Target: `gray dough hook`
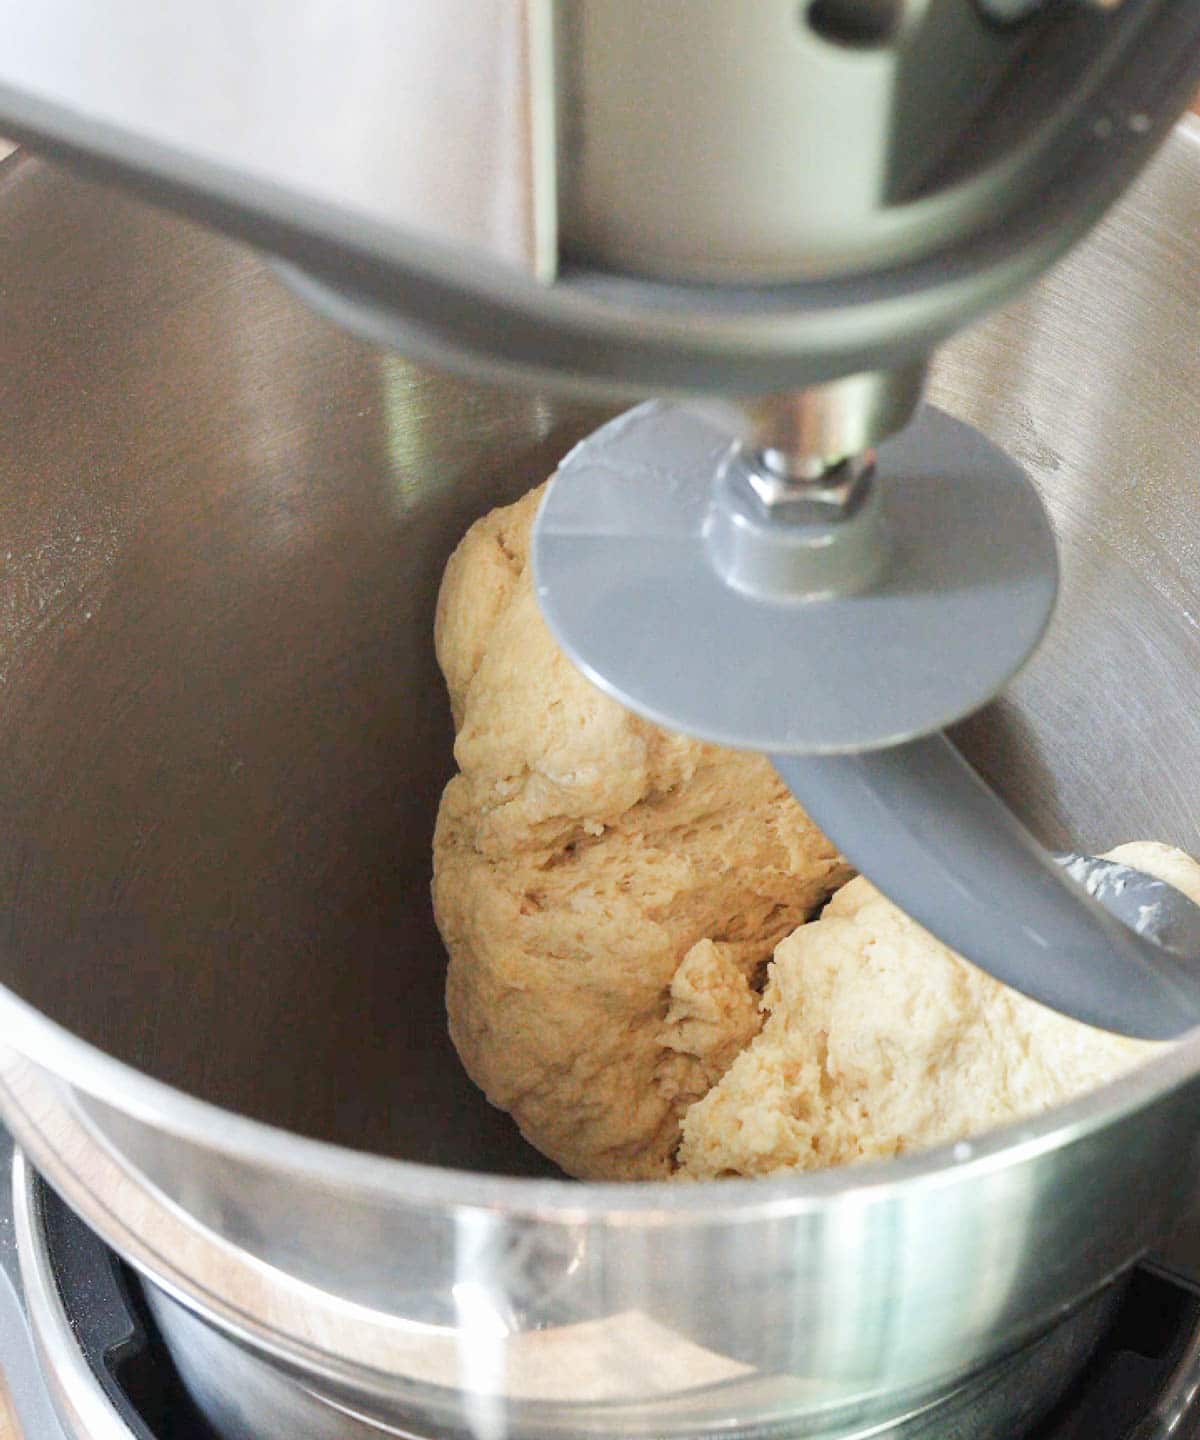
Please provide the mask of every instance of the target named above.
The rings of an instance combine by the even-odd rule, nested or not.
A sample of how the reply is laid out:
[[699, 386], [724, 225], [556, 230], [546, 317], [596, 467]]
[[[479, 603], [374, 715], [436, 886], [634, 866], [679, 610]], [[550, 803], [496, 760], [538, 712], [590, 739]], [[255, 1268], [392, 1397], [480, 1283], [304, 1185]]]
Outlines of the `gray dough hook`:
[[[1144, 1039], [1174, 1039], [1200, 1022], [1200, 947], [1196, 924], [1200, 910], [1178, 891], [1155, 881], [1154, 904], [1168, 908], [1164, 939], [1179, 931], [1179, 944], [1168, 945], [1137, 932], [1082, 887], [1056, 858], [1041, 846], [941, 733], [888, 749], [836, 757], [774, 756], [773, 761], [789, 788], [819, 826], [829, 829], [849, 860], [905, 912], [975, 964], [1027, 996], [1087, 1024]], [[1131, 883], [1149, 880], [1130, 870]]]
[[[1072, 879], [974, 772], [940, 731], [991, 699], [1030, 656], [1049, 622], [1057, 587], [1057, 558], [1045, 508], [1021, 468], [977, 431], [929, 406], [873, 454], [836, 466], [815, 484], [772, 484], [718, 423], [683, 406], [649, 402], [602, 427], [568, 454], [547, 493], [534, 530], [533, 569], [542, 612], [561, 646], [591, 680], [623, 704], [662, 725], [730, 746], [767, 752], [797, 799], [863, 874], [921, 925], [992, 975], [1035, 1000], [1091, 1025], [1145, 1039], [1172, 1039], [1200, 1022], [1200, 947], [1185, 955], [1131, 928]], [[1197, 934], [1187, 897], [1159, 885], [1155, 902], [1181, 915], [1184, 934]], [[1158, 883], [1130, 871], [1129, 884]]]

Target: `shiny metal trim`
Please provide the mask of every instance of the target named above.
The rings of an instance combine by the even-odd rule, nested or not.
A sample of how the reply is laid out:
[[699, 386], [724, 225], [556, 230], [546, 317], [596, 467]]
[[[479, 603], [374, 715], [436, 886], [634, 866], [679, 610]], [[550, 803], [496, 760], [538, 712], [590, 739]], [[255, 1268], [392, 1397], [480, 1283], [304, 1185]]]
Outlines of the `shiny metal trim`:
[[55, 1410], [68, 1432], [82, 1440], [132, 1440], [131, 1432], [109, 1403], [76, 1340], [56, 1286], [38, 1208], [35, 1177], [21, 1150], [14, 1153], [12, 1165], [12, 1203], [18, 1255], [28, 1317], [44, 1380]]
[[[111, 1408], [76, 1343], [53, 1276], [38, 1207], [36, 1174], [20, 1150], [13, 1155], [12, 1180], [13, 1217], [28, 1312], [43, 1374], [61, 1420], [76, 1427], [70, 1433], [82, 1440], [129, 1440], [130, 1432]], [[1200, 1334], [1189, 1342], [1151, 1412], [1130, 1435], [1129, 1440], [1165, 1440], [1183, 1433], [1178, 1427], [1193, 1414], [1200, 1389]], [[330, 1396], [301, 1385], [301, 1391], [312, 1402], [328, 1408], [352, 1422], [377, 1427], [382, 1433], [413, 1436], [416, 1432], [391, 1424]], [[15, 1414], [10, 1410], [2, 1418], [15, 1425]], [[16, 1429], [13, 1440], [21, 1440], [24, 1432]], [[195, 1315], [194, 1300], [186, 1306]]]
[[[530, 45], [544, 30], [545, 0], [311, 0], [300, 8], [286, 0], [259, 0], [250, 10], [238, 0], [211, 0], [202, 7], [164, 2], [148, 12], [141, 0], [43, 0], [34, 8], [0, 3], [5, 43], [0, 59], [0, 85], [8, 118], [46, 126], [50, 135], [92, 131], [91, 144], [146, 168], [187, 175], [194, 167], [228, 167], [251, 206], [258, 187], [290, 189], [295, 199], [334, 207], [345, 217], [462, 250], [464, 262], [483, 254], [527, 275], [552, 275], [557, 248], [555, 212], [538, 189], [553, 181], [537, 131], [545, 124], [546, 97], [534, 95]], [[554, 79], [539, 55], [540, 76]]]
[[753, 398], [742, 403], [749, 422], [749, 446], [761, 453], [766, 470], [801, 482], [815, 479], [838, 463], [861, 454], [910, 423], [921, 401], [927, 378], [927, 363], [920, 361], [906, 367], [852, 375], [808, 389]]
[[[443, 1402], [471, 1407], [473, 1367], [484, 1364], [496, 1338], [485, 1328], [468, 1335], [452, 1326], [415, 1325], [400, 1316], [362, 1306], [299, 1279], [220, 1238], [139, 1176], [90, 1124], [68, 1088], [27, 1062], [5, 1063], [0, 1076], [8, 1119], [34, 1165], [52, 1180], [69, 1205], [155, 1287], [203, 1321], [301, 1379], [311, 1392], [317, 1386], [364, 1414], [373, 1402], [380, 1417], [407, 1413], [415, 1400], [443, 1397]], [[726, 1404], [768, 1426], [791, 1416], [796, 1425], [814, 1423], [782, 1376], [738, 1366], [698, 1395], [728, 1393]], [[896, 1395], [891, 1419], [924, 1409], [932, 1400], [952, 1393], [964, 1378], [1054, 1320], [1052, 1314], [942, 1377], [940, 1386]], [[492, 1361], [522, 1372], [521, 1351], [534, 1355], [552, 1331], [512, 1332]], [[651, 1214], [606, 1215], [609, 1224], [646, 1229], [651, 1237], [660, 1225], [686, 1223], [686, 1211], [678, 1204]], [[957, 1184], [973, 1163], [959, 1152], [946, 1158], [935, 1182]], [[737, 1218], [789, 1217], [795, 1208], [776, 1205], [774, 1210], [743, 1206]], [[771, 1182], [724, 1182], [687, 1188], [711, 1192], [767, 1185]], [[510, 1380], [505, 1404], [539, 1403], [538, 1396], [513, 1391]], [[588, 1405], [570, 1406], [582, 1436]], [[904, 1160], [868, 1167], [879, 1174], [905, 1167]], [[455, 1207], [465, 1228], [474, 1224], [464, 1207]], [[588, 1196], [622, 1187], [587, 1186]], [[1116, 1272], [1095, 1277], [1099, 1287], [1115, 1277]], [[663, 1192], [666, 1185], [623, 1188]], [[989, 1158], [984, 1154], [976, 1166], [982, 1173]], [[864, 1193], [870, 1186], [842, 1187]], [[540, 1401], [556, 1411], [556, 1400]]]

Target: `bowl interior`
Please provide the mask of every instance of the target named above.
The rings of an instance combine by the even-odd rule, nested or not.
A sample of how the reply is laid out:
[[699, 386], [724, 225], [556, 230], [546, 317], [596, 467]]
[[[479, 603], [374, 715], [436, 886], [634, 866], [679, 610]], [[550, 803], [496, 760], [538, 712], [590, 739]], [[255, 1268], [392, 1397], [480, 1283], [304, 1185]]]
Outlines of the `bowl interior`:
[[[8, 426], [0, 459], [0, 981], [80, 1036], [161, 1079], [231, 1109], [313, 1137], [413, 1160], [515, 1174], [553, 1173], [464, 1077], [444, 1030], [443, 959], [428, 900], [431, 830], [439, 793], [451, 769], [449, 714], [432, 654], [432, 609], [444, 560], [472, 518], [543, 479], [569, 444], [604, 418], [593, 406], [446, 377], [355, 341], [302, 308], [250, 252], [26, 158], [0, 168], [7, 245], [0, 313]], [[1009, 447], [1044, 490], [1063, 546], [1064, 592], [1049, 641], [1004, 698], [958, 730], [965, 749], [1048, 844], [1098, 850], [1131, 838], [1157, 838], [1200, 851], [1200, 345], [1200, 145], [1184, 131], [1103, 230], [1016, 307], [957, 341], [939, 359], [932, 397]]]

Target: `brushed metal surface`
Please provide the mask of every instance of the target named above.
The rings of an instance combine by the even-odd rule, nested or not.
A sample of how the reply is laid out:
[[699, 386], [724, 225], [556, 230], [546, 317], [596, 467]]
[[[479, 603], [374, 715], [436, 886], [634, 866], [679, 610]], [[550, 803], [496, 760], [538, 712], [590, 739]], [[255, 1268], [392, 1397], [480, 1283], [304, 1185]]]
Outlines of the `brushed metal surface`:
[[[449, 725], [429, 642], [432, 599], [445, 555], [472, 516], [534, 483], [603, 411], [451, 381], [348, 339], [301, 309], [247, 252], [18, 158], [0, 170], [6, 256], [0, 306], [6, 434], [0, 457], [0, 975], [4, 1112], [34, 1159], [100, 1231], [184, 1302], [359, 1410], [542, 1434], [687, 1433], [785, 1419], [795, 1434], [841, 1432], [929, 1398], [1047, 1322], [1148, 1246], [1197, 1189], [1200, 1041], [1195, 1039], [1101, 1095], [963, 1146], [855, 1171], [743, 1184], [603, 1188], [528, 1177], [545, 1168], [463, 1080], [442, 1031], [440, 956], [426, 901], [430, 823], [449, 760]], [[1063, 549], [1064, 599], [1046, 645], [1003, 702], [962, 729], [962, 742], [1047, 844], [1093, 851], [1142, 835], [1200, 849], [1199, 472], [1200, 139], [1187, 127], [1093, 240], [1019, 305], [946, 351], [932, 397], [1006, 445], [1029, 469], [1052, 509]]]
[[[8, 254], [0, 310], [2, 407], [21, 427], [0, 458], [0, 814], [4, 947], [33, 985], [25, 997], [101, 1046], [155, 1075], [258, 1117], [329, 1139], [451, 1164], [483, 1147], [488, 1168], [511, 1164], [512, 1131], [461, 1076], [444, 1030], [440, 946], [427, 901], [432, 814], [451, 767], [449, 715], [432, 653], [429, 617], [444, 558], [475, 514], [543, 479], [596, 412], [449, 380], [354, 342], [295, 302], [249, 252], [17, 158], [0, 181]], [[75, 876], [63, 867], [64, 849], [82, 842]], [[63, 707], [67, 730], [51, 734], [48, 709]], [[21, 916], [6, 902], [22, 893], [34, 904]], [[97, 963], [108, 977], [103, 988], [83, 980]]]
[[395, 235], [454, 245], [537, 274], [555, 265], [553, 174], [541, 174], [535, 130], [529, 8], [540, 0], [305, 0], [258, 0], [251, 10], [237, 0], [212, 0], [204, 5], [162, 0], [149, 17], [141, 0], [42, 0], [36, 7], [0, 4], [5, 43], [0, 60], [0, 107], [25, 126], [73, 139], [85, 148], [130, 159], [152, 172], [206, 178], [209, 189], [228, 194], [235, 178], [245, 189], [290, 193], [293, 207], [306, 202], [345, 212]]
[[[307, 1440], [361, 1440], [381, 1433], [349, 1408], [298, 1385], [200, 1320], [150, 1285], [145, 1292], [150, 1310], [190, 1389], [221, 1435], [297, 1436]], [[870, 1432], [870, 1440], [973, 1440], [977, 1437], [1002, 1437], [1007, 1440], [1024, 1434], [1061, 1398], [1108, 1328], [1125, 1287], [1120, 1281], [1095, 1295], [1016, 1355], [968, 1380], [934, 1404], [898, 1417], [895, 1423]], [[405, 1430], [405, 1440], [450, 1440], [445, 1430]], [[1177, 1392], [1167, 1417], [1188, 1420], [1186, 1389], [1182, 1405]], [[787, 1426], [775, 1434], [782, 1440], [810, 1433]], [[498, 1433], [481, 1425], [476, 1434]]]

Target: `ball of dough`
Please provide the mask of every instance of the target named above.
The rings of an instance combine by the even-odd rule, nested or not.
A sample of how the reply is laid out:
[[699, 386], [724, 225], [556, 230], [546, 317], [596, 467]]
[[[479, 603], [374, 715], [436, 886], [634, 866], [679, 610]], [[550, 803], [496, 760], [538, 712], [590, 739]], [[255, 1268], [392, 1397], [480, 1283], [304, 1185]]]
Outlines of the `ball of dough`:
[[[1047, 1108], [1110, 1081], [1160, 1048], [1086, 1027], [1019, 995], [953, 953], [881, 896], [864, 878], [856, 878], [836, 894], [819, 919], [798, 929], [777, 947], [763, 998], [765, 1025], [710, 1092], [686, 1112], [679, 1156], [682, 1175], [696, 1179], [810, 1169], [899, 1154], [970, 1135]], [[1118, 847], [1110, 856], [1166, 880], [1200, 903], [1200, 865], [1181, 851], [1149, 842]]]
[[530, 531], [541, 490], [476, 522], [449, 562], [439, 598], [435, 638], [457, 728], [457, 773], [443, 795], [434, 842], [434, 907], [449, 957], [447, 1000], [451, 1035], [467, 1070], [493, 1103], [511, 1112], [528, 1140], [572, 1174], [590, 1179], [663, 1178], [673, 1173], [684, 1110], [708, 1091], [763, 1022], [755, 987], [774, 948], [851, 874], [833, 847], [795, 803], [767, 760], [671, 734], [631, 714], [591, 685], [560, 652], [541, 618], [527, 565]]

